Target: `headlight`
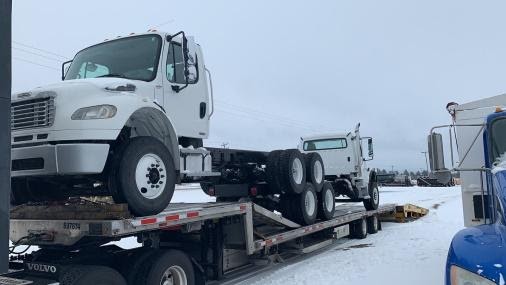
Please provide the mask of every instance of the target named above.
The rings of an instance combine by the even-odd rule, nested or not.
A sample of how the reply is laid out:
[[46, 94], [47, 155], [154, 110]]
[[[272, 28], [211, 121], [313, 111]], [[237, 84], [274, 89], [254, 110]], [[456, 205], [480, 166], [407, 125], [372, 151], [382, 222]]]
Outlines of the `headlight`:
[[496, 283], [479, 275], [461, 268], [453, 265], [451, 268], [451, 285], [496, 285]]
[[75, 111], [71, 117], [72, 120], [85, 120], [100, 119], [104, 119], [111, 118], [115, 116], [117, 110], [115, 106], [109, 105], [97, 105], [99, 106], [94, 106], [82, 108]]

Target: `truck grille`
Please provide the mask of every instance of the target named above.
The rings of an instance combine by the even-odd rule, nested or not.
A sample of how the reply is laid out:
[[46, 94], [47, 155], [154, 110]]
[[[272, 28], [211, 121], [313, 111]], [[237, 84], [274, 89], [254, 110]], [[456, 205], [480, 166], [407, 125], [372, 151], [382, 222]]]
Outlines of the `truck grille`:
[[22, 129], [44, 127], [50, 126], [53, 124], [55, 111], [54, 102], [54, 98], [36, 98], [38, 99], [24, 100], [26, 101], [15, 102], [11, 104], [11, 131]]

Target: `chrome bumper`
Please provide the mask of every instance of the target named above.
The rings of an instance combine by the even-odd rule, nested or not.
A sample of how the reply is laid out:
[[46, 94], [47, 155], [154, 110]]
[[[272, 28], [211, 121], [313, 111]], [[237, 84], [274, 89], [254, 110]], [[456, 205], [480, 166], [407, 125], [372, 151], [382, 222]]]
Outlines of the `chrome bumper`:
[[34, 146], [11, 149], [12, 177], [33, 176], [62, 175], [93, 174], [102, 173], [108, 156], [109, 148], [108, 144], [84, 144], [68, 144], [46, 145]]

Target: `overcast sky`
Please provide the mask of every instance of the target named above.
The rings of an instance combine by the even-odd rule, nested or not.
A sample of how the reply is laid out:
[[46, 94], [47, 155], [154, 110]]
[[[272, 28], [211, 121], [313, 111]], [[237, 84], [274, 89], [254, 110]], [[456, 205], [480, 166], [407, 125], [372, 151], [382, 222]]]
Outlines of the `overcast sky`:
[[[267, 0], [245, 1], [140, 1], [136, 0], [108, 1], [62, 1], [14, 0], [13, 7], [13, 92], [22, 91], [60, 80], [60, 56], [72, 58], [74, 53], [87, 46], [115, 36], [156, 28], [170, 32], [185, 30], [203, 47], [206, 65], [213, 74], [216, 108], [207, 145], [218, 145], [226, 141], [230, 147], [267, 150], [296, 147], [300, 136], [334, 131], [341, 132], [352, 130], [357, 122], [361, 122], [362, 134], [375, 137], [375, 167], [417, 170], [425, 169], [425, 159], [421, 153], [426, 147], [426, 136], [431, 126], [450, 122], [444, 107], [448, 101], [465, 102], [506, 92], [505, 72], [506, 60], [506, 1], [381, 0], [339, 1], [277, 1]], [[38, 48], [55, 54], [49, 54], [32, 48]]]

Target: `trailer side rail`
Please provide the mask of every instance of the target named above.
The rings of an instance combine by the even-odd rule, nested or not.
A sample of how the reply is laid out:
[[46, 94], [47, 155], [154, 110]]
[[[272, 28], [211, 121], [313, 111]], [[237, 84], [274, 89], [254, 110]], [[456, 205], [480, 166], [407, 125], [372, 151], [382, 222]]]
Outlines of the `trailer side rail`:
[[289, 231], [273, 235], [260, 240], [255, 240], [255, 248], [257, 251], [262, 249], [265, 247], [269, 247], [283, 243], [313, 233], [329, 228], [331, 228], [346, 224], [359, 219], [365, 216], [370, 216], [395, 211], [396, 204], [385, 204], [387, 205], [382, 205], [376, 210], [371, 211], [357, 210], [349, 207], [347, 211], [337, 211], [335, 214], [334, 219], [327, 221], [321, 222], [311, 225], [302, 227]]

